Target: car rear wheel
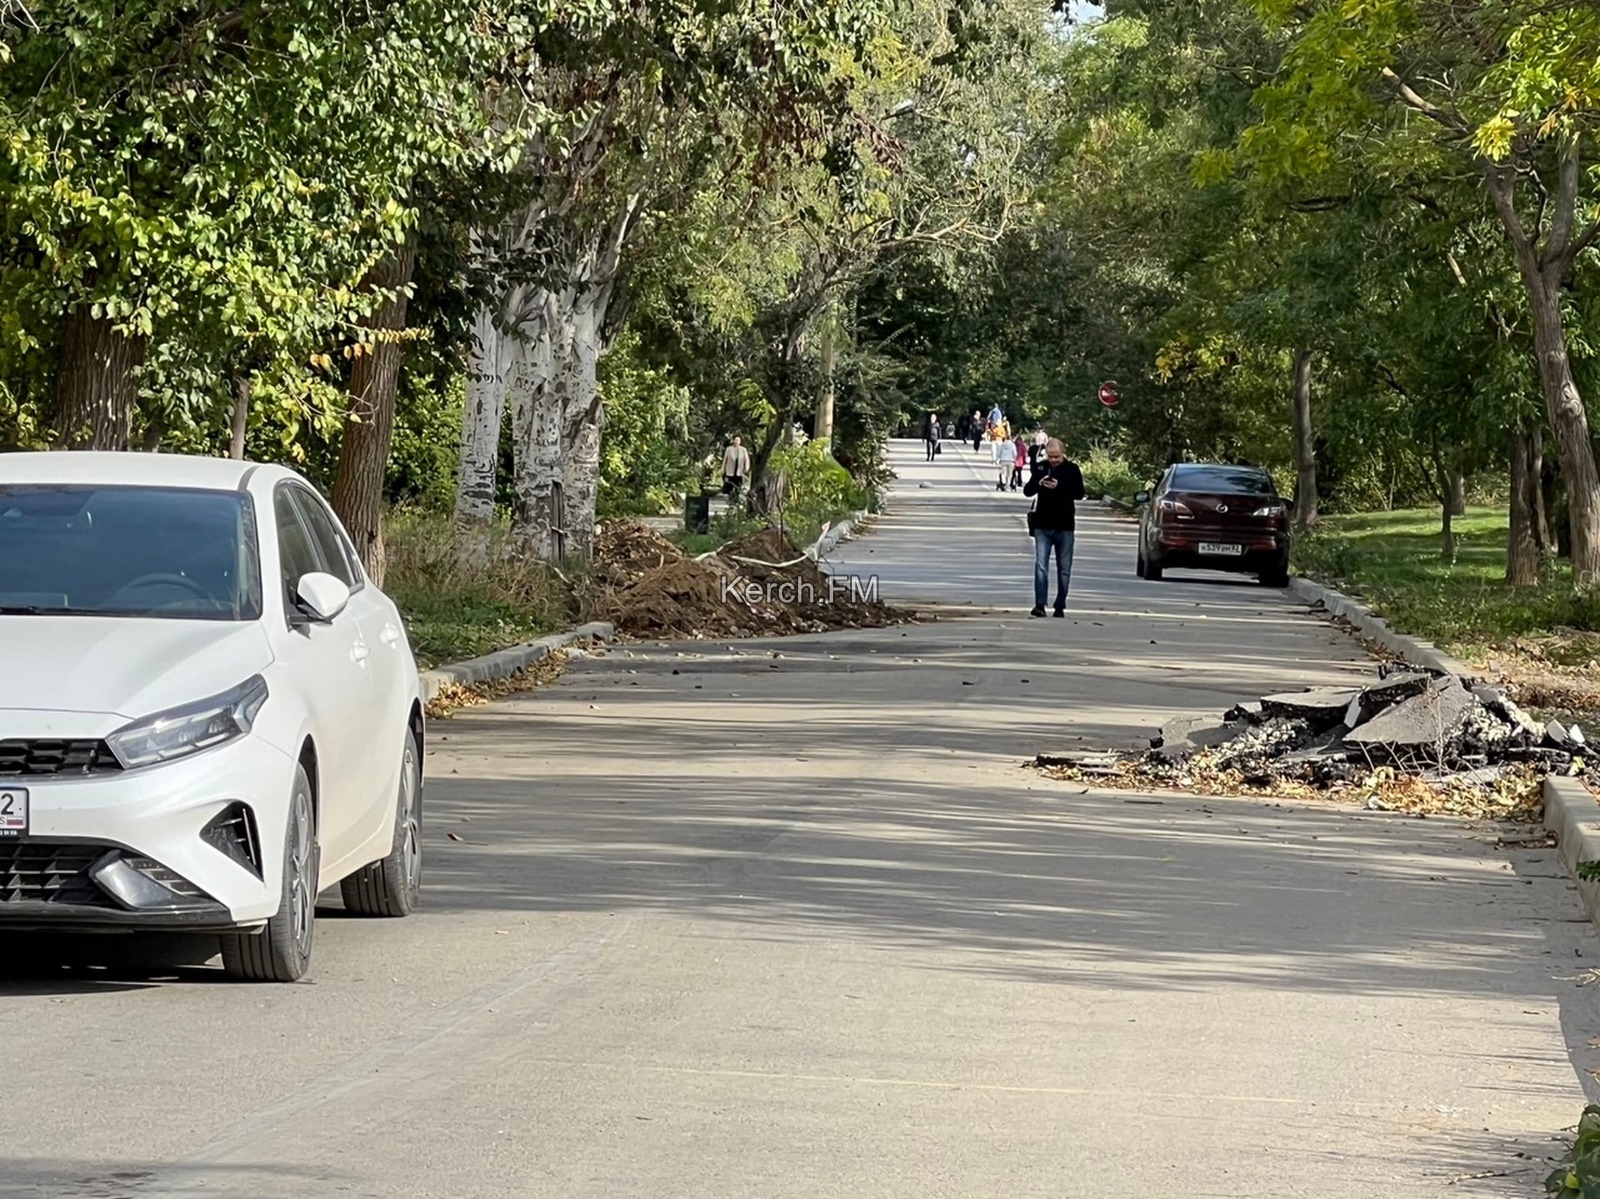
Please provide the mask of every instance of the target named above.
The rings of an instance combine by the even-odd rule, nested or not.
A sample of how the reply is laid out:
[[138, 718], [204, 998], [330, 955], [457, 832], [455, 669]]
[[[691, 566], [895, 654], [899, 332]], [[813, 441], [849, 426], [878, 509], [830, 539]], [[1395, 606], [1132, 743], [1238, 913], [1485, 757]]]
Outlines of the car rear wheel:
[[247, 981], [294, 982], [301, 978], [309, 968], [314, 941], [319, 854], [310, 780], [303, 765], [297, 767], [291, 796], [282, 869], [282, 884], [279, 910], [260, 931], [225, 935], [221, 939], [223, 968], [229, 976]]
[[1150, 581], [1162, 581], [1164, 568], [1161, 565], [1153, 561], [1147, 559], [1144, 564], [1144, 570], [1143, 577]]
[[342, 881], [341, 890], [346, 909], [359, 915], [403, 918], [414, 909], [420, 888], [422, 861], [420, 834], [421, 812], [421, 779], [415, 732], [408, 728], [404, 743], [394, 831], [390, 853], [378, 862], [362, 868]]
[[1259, 578], [1262, 585], [1273, 588], [1286, 588], [1289, 584], [1290, 579], [1287, 567], [1273, 569], [1262, 573]]
[[1147, 576], [1147, 564], [1142, 549], [1138, 554], [1136, 560], [1136, 576], [1142, 579]]

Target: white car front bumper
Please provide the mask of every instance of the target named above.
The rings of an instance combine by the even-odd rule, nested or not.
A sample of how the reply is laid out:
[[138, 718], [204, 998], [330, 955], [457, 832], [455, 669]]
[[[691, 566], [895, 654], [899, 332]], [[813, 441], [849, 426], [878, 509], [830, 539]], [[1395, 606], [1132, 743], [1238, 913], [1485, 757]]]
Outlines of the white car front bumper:
[[0, 927], [160, 928], [195, 931], [257, 925], [276, 913], [281, 899], [282, 860], [295, 761], [259, 737], [250, 735], [174, 762], [128, 771], [110, 770], [92, 774], [25, 774], [0, 778], [0, 786], [27, 789], [30, 827], [24, 837], [0, 837]]

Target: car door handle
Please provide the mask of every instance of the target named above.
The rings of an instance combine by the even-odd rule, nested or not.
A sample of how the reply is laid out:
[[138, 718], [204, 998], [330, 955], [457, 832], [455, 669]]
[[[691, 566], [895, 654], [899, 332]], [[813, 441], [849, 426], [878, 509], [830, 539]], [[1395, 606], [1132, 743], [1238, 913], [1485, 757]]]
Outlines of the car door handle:
[[402, 634], [400, 628], [393, 624], [387, 624], [380, 635], [382, 641], [385, 645], [394, 646], [400, 639]]
[[363, 641], [357, 641], [353, 646], [351, 650], [351, 656], [352, 660], [359, 663], [365, 661], [370, 655], [370, 647]]

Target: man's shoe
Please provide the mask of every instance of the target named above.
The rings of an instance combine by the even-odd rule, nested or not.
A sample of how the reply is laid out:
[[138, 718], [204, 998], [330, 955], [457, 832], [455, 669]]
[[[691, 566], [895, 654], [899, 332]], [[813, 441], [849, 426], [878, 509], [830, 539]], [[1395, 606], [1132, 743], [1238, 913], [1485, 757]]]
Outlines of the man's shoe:
[[1065, 614], [1064, 608], [1059, 607], [1053, 610], [1053, 616], [1057, 618], [1064, 618]]
[[1043, 606], [1035, 606], [1030, 613], [1030, 617], [1041, 618], [1046, 614]]

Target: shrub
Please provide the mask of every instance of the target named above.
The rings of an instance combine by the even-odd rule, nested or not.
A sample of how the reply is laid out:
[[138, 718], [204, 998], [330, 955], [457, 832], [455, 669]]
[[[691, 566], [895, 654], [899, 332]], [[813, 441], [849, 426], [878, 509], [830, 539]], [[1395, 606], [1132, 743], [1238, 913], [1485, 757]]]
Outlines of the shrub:
[[1600, 1105], [1591, 1104], [1586, 1106], [1580, 1119], [1574, 1140], [1567, 1153], [1555, 1170], [1547, 1178], [1545, 1186], [1547, 1195], [1577, 1199], [1600, 1194]]
[[1101, 448], [1093, 449], [1080, 464], [1087, 494], [1092, 500], [1108, 495], [1130, 503], [1135, 493], [1148, 486], [1149, 480], [1143, 479], [1128, 462]]

